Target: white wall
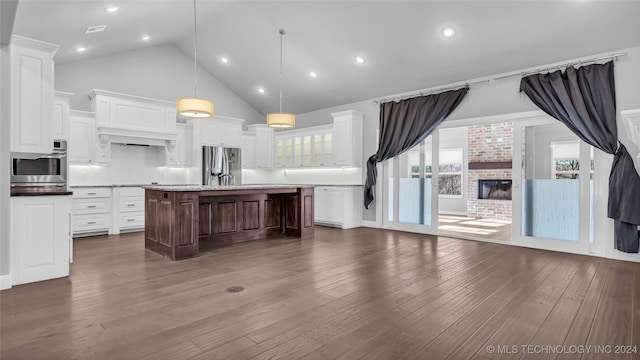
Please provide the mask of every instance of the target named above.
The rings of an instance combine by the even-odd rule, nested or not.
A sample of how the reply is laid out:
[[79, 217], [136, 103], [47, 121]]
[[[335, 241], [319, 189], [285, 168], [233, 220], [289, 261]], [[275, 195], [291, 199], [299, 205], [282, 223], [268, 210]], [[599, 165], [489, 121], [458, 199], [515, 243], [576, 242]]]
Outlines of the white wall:
[[[92, 89], [98, 89], [169, 101], [174, 101], [180, 97], [193, 97], [193, 61], [173, 45], [160, 45], [117, 54], [70, 63], [55, 65], [55, 90], [74, 93], [71, 103], [71, 109], [90, 111], [90, 102], [87, 95]], [[203, 69], [198, 67], [198, 96], [214, 101], [215, 114], [235, 117], [245, 119], [245, 124], [264, 122], [264, 116], [213, 77]]]

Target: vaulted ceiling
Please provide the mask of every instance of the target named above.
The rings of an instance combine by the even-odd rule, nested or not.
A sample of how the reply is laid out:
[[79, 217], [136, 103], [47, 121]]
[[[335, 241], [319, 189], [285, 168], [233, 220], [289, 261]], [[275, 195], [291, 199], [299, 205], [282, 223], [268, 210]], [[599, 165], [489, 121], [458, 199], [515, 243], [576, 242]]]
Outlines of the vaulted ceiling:
[[[501, 73], [608, 52], [640, 45], [640, 1], [601, 1], [579, 0], [555, 1], [227, 1], [197, 0], [198, 48], [198, 64], [262, 113], [277, 111], [279, 95], [279, 28], [287, 29], [284, 39], [284, 111], [300, 113], [352, 102], [438, 86]], [[193, 4], [192, 0], [66, 1], [50, 0], [44, 1], [20, 0], [13, 33], [61, 45], [54, 61], [64, 63], [165, 43], [174, 44], [191, 58], [193, 54]], [[85, 28], [94, 25], [107, 25], [106, 29], [100, 33], [84, 34]], [[454, 26], [458, 35], [446, 39], [440, 32], [446, 26]], [[366, 56], [366, 65], [354, 63], [354, 55]], [[121, 7], [114, 13], [105, 12], [105, 8], [112, 5]], [[84, 54], [74, 51], [79, 44], [88, 47]], [[139, 39], [144, 33], [151, 37], [146, 41]], [[257, 92], [259, 86], [266, 90], [264, 94]], [[315, 79], [309, 75], [311, 70], [318, 75]], [[222, 56], [228, 60], [227, 64], [220, 62]]]

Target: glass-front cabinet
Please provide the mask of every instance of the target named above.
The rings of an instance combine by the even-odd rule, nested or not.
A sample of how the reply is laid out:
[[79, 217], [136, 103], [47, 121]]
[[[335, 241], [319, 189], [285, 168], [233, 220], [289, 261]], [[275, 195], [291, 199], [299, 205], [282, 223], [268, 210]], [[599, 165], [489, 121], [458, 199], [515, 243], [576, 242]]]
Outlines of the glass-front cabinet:
[[332, 126], [319, 126], [305, 130], [305, 129], [283, 132], [283, 134], [276, 134], [276, 166], [288, 168], [293, 167], [309, 167], [334, 166], [332, 154], [333, 147], [332, 140]]

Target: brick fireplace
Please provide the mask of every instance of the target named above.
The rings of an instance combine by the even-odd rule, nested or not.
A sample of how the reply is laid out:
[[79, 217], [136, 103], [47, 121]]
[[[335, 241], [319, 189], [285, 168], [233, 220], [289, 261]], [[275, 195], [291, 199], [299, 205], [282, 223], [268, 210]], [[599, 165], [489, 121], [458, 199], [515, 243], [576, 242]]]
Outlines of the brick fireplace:
[[512, 180], [512, 174], [513, 126], [511, 122], [495, 124], [472, 126], [468, 127], [468, 192], [467, 209], [469, 217], [500, 220], [512, 220], [512, 201], [504, 199], [478, 199], [478, 180]]

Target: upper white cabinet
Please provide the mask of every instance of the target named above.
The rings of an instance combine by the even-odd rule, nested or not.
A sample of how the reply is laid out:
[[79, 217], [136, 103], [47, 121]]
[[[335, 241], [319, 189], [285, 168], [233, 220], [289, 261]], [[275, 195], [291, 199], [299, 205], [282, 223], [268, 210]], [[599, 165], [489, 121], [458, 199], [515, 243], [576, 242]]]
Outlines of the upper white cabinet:
[[202, 136], [201, 140], [203, 145], [212, 146], [221, 146], [235, 148], [242, 148], [242, 128], [244, 120], [225, 116], [215, 116], [211, 119], [202, 119], [201, 122]]
[[108, 163], [110, 159], [110, 148], [107, 144], [100, 142], [96, 134], [96, 130], [94, 114], [90, 112], [71, 110], [69, 118], [68, 162], [76, 164], [89, 164]]
[[59, 47], [55, 45], [14, 35], [11, 39], [10, 47], [11, 69], [11, 152], [50, 153], [53, 148], [52, 119], [54, 70], [53, 57]]
[[[277, 132], [275, 136], [275, 166], [287, 168], [341, 166], [358, 167], [362, 166], [362, 137], [363, 113], [356, 111], [351, 110], [340, 112], [332, 113], [334, 124]], [[262, 149], [258, 144], [257, 148]]]
[[243, 142], [241, 150], [242, 169], [251, 169], [256, 167], [256, 136], [254, 133], [245, 132], [243, 135]]
[[274, 129], [268, 127], [264, 124], [257, 124], [248, 126], [249, 131], [255, 132], [255, 152], [256, 168], [274, 168]]
[[177, 123], [177, 138], [176, 142], [170, 144], [166, 149], [166, 164], [169, 166], [190, 166], [192, 162], [193, 143], [192, 139], [193, 133], [193, 127], [191, 124]]
[[21, 284], [68, 276], [71, 246], [71, 235], [70, 231], [71, 215], [71, 196], [21, 196], [11, 197], [11, 273], [13, 285]]
[[70, 101], [73, 94], [69, 93], [56, 91], [54, 94], [52, 118], [52, 138], [58, 140], [68, 140], [69, 132], [69, 123]]
[[334, 164], [340, 166], [361, 166], [362, 162], [362, 137], [363, 113], [356, 111], [351, 110], [333, 113], [332, 114], [334, 120], [333, 127], [333, 156]]
[[[164, 145], [163, 141], [175, 141], [177, 137], [176, 132], [176, 116], [175, 103], [166, 101], [99, 90], [93, 90], [90, 94], [92, 110], [96, 113], [96, 126], [98, 134], [102, 137], [111, 139], [120, 137], [145, 139], [145, 144], [158, 145]], [[155, 144], [152, 140], [156, 140]]]
[[305, 167], [334, 166], [332, 141], [333, 137], [333, 127], [330, 125], [278, 132], [275, 137], [275, 158], [277, 167]]

